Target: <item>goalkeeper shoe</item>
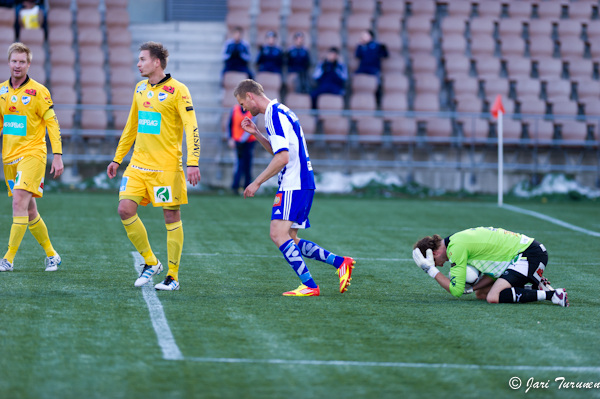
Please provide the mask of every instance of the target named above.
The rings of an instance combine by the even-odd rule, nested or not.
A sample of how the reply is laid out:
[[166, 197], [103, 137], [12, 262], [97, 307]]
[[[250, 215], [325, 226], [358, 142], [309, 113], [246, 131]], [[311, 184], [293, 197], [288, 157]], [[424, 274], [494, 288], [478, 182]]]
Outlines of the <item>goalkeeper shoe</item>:
[[163, 271], [163, 267], [159, 260], [156, 265], [150, 265], [144, 264], [143, 269], [139, 277], [134, 284], [136, 287], [140, 287], [150, 281], [155, 274], [159, 274]]
[[4, 259], [4, 258], [0, 260], [0, 272], [13, 271], [13, 264], [6, 259]]
[[567, 297], [567, 293], [565, 289], [559, 288], [555, 290], [553, 295], [551, 299], [552, 303], [563, 307], [568, 307], [569, 303]]
[[62, 262], [60, 255], [56, 254], [56, 255], [48, 257], [46, 257], [45, 262], [45, 271], [57, 271]]
[[168, 275], [167, 276], [163, 282], [161, 283], [156, 284], [154, 288], [158, 291], [158, 290], [171, 291], [175, 290], [179, 290], [180, 286], [178, 282], [172, 277], [172, 276]]
[[318, 286], [316, 288], [312, 288], [308, 287], [307, 286], [302, 284], [296, 289], [292, 291], [285, 292], [281, 295], [286, 296], [319, 296], [320, 294], [320, 290]]
[[349, 257], [344, 257], [344, 260], [342, 264], [336, 271], [339, 277], [340, 284], [339, 289], [340, 293], [344, 293], [349, 285], [351, 280], [352, 271], [356, 262], [353, 258]]

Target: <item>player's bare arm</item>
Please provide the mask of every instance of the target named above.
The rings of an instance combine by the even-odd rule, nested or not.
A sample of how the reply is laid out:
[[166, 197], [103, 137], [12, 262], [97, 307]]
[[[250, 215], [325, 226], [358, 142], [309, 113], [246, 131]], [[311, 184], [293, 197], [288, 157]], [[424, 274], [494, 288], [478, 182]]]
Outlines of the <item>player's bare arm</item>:
[[108, 165], [107, 170], [107, 174], [110, 179], [114, 178], [116, 176], [118, 167], [121, 166], [116, 162], [113, 161]]
[[282, 151], [275, 154], [273, 158], [267, 167], [244, 191], [244, 198], [253, 197], [262, 184], [266, 181], [272, 177], [276, 175], [281, 171], [283, 167], [287, 165], [289, 161], [289, 155], [288, 151]]
[[51, 165], [50, 174], [54, 174], [54, 178], [59, 178], [57, 177], [61, 176], [64, 171], [64, 165], [62, 159], [62, 154], [54, 154], [52, 163]]
[[247, 132], [255, 137], [259, 141], [266, 151], [273, 155], [272, 148], [267, 138], [261, 133], [256, 125], [250, 118], [246, 117], [241, 123], [241, 127]]
[[192, 186], [196, 186], [200, 181], [201, 179], [201, 175], [198, 166], [187, 166], [187, 180]]

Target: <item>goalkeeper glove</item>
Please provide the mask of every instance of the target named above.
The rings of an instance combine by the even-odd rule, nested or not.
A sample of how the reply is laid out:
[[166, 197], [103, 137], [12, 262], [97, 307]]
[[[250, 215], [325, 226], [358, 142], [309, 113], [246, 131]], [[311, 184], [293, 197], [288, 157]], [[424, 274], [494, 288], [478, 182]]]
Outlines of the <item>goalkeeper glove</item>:
[[420, 249], [416, 247], [413, 251], [413, 259], [420, 268], [427, 273], [433, 278], [440, 272], [435, 266], [434, 258], [433, 257], [433, 253], [431, 249], [427, 249], [426, 253], [427, 257], [424, 257]]

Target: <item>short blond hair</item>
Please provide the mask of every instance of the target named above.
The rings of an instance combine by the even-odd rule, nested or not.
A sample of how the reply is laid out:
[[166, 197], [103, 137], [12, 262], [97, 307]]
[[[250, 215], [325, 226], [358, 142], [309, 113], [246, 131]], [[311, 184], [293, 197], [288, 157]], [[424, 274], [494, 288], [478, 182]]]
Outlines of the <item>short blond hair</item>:
[[28, 63], [31, 63], [32, 59], [32, 53], [28, 46], [23, 43], [19, 42], [15, 42], [9, 46], [7, 56], [8, 54], [8, 61], [10, 61], [11, 55], [16, 52], [17, 53], [24, 53], [27, 55], [27, 59]]
[[246, 96], [247, 93], [252, 93], [260, 96], [264, 95], [264, 90], [263, 86], [259, 83], [251, 79], [247, 79], [240, 82], [235, 89], [233, 93], [234, 97], [238, 97], [242, 98]]

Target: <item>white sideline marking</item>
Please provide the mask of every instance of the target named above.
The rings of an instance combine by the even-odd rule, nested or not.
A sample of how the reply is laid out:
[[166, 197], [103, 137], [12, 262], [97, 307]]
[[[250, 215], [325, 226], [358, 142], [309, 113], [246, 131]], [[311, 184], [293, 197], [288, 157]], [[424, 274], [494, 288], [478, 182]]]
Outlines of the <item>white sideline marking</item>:
[[543, 214], [533, 211], [528, 210], [511, 205], [503, 204], [503, 208], [516, 212], [536, 217], [540, 219], [545, 220], [557, 225], [592, 236], [596, 237], [600, 237], [600, 233], [583, 228]]
[[485, 365], [467, 364], [421, 363], [387, 362], [340, 361], [336, 360], [329, 361], [309, 360], [264, 359], [219, 358], [190, 357], [182, 360], [197, 362], [212, 363], [244, 363], [267, 364], [302, 365], [346, 366], [371, 367], [410, 368], [420, 368], [461, 369], [484, 370], [528, 371], [556, 371], [585, 372], [596, 373], [600, 372], [600, 367], [548, 366], [521, 366]]
[[[297, 360], [273, 359], [227, 358], [184, 357], [177, 345], [169, 326], [161, 303], [152, 284], [148, 283], [142, 287], [143, 296], [146, 302], [154, 329], [165, 360], [184, 361], [203, 363], [263, 364], [294, 365], [337, 366], [370, 367], [404, 368], [455, 369], [488, 370], [525, 371], [552, 371], [600, 373], [600, 367], [542, 366], [513, 366], [491, 365], [461, 364], [431, 363], [380, 362], [345, 361], [337, 360], [324, 361], [320, 360]], [[144, 259], [136, 252], [132, 252], [134, 259], [134, 266], [139, 275]], [[219, 255], [217, 254], [195, 254], [199, 255]]]
[[[165, 360], [183, 360], [183, 355], [177, 345], [170, 329], [161, 302], [157, 296], [152, 281], [141, 287], [144, 299], [147, 305], [152, 323], [160, 346]], [[132, 252], [134, 259], [134, 266], [139, 275], [143, 269], [140, 265], [144, 263], [143, 257], [138, 252]]]

